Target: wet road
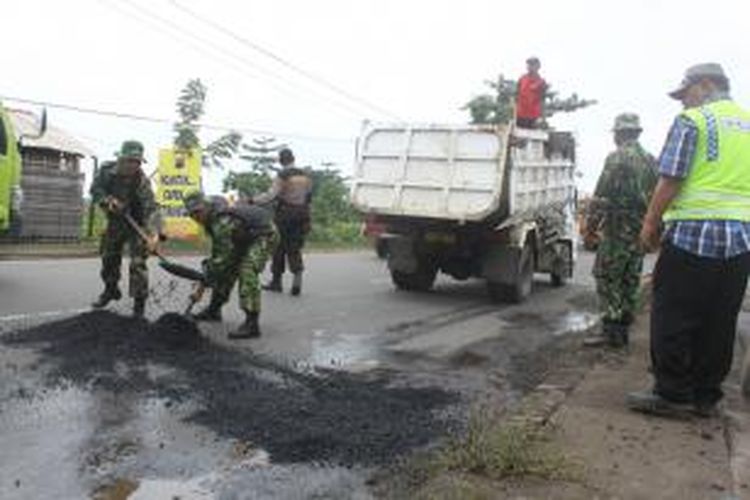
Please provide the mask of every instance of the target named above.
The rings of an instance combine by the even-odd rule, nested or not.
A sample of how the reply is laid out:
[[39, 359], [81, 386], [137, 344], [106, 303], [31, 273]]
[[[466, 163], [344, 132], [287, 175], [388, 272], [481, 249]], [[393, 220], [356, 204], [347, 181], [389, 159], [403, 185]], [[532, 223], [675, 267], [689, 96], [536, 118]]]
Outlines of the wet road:
[[[520, 306], [499, 306], [489, 303], [482, 283], [439, 280], [434, 293], [419, 294], [394, 291], [383, 263], [368, 253], [310, 254], [303, 296], [294, 299], [288, 295], [265, 294], [262, 320], [263, 339], [230, 343], [224, 334], [241, 319], [234, 297], [225, 310], [226, 325], [202, 327], [203, 333], [215, 346], [276, 360], [301, 371], [320, 368], [356, 373], [387, 372], [395, 384], [424, 387], [437, 386], [461, 395], [467, 401], [493, 393], [499, 403], [511, 400], [533, 382], [533, 363], [520, 363], [559, 336], [588, 328], [594, 320], [590, 273], [591, 255], [582, 253], [574, 282], [559, 290], [549, 286], [545, 277], [539, 276], [532, 299]], [[370, 498], [365, 484], [370, 465], [349, 464], [345, 467], [314, 463], [275, 463], [261, 447], [191, 421], [200, 403], [189, 399], [173, 405], [158, 394], [133, 394], [73, 383], [51, 386], [45, 382], [45, 353], [29, 346], [0, 346], [0, 438], [4, 444], [0, 464], [0, 498], [308, 498]], [[72, 315], [99, 293], [98, 262], [92, 259], [73, 260], [0, 262], [0, 328], [5, 332]], [[155, 269], [152, 274], [153, 300], [149, 305], [151, 318], [184, 308], [186, 286]], [[158, 379], [175, 367], [156, 362], [148, 364], [149, 378]], [[129, 305], [124, 301], [114, 309], [124, 313]], [[128, 365], [112, 367], [128, 376]]]

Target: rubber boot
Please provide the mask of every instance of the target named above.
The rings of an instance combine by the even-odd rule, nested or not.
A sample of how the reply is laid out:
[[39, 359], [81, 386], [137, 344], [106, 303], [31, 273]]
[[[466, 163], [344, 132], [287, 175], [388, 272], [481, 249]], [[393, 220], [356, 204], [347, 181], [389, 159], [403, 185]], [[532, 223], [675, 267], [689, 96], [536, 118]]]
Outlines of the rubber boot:
[[137, 297], [134, 299], [133, 312], [133, 317], [138, 318], [143, 318], [145, 313], [146, 298], [142, 297]]
[[621, 323], [613, 323], [610, 331], [609, 340], [609, 346], [618, 349], [627, 348], [629, 343], [629, 327], [627, 324], [619, 322]]
[[193, 319], [197, 321], [216, 322], [222, 322], [222, 302], [213, 295], [208, 306], [193, 316]]
[[100, 295], [95, 302], [92, 303], [92, 307], [97, 309], [102, 308], [106, 306], [112, 301], [116, 301], [121, 299], [122, 295], [117, 285], [111, 286], [107, 285], [105, 289]]
[[262, 288], [267, 291], [276, 292], [283, 292], [282, 280], [282, 276], [279, 274], [273, 274], [272, 280], [268, 283], [263, 285]]
[[302, 284], [302, 273], [298, 272], [293, 275], [293, 282], [290, 294], [293, 296], [298, 296], [301, 294]]
[[246, 339], [257, 338], [261, 336], [259, 325], [259, 312], [254, 312], [246, 311], [246, 317], [245, 322], [236, 329], [228, 334], [228, 338], [233, 339]]

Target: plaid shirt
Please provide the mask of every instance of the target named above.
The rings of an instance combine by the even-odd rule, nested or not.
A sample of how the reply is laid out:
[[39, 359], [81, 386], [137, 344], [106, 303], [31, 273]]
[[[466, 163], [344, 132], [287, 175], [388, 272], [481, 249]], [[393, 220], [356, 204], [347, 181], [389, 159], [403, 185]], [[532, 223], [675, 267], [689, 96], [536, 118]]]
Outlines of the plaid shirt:
[[[713, 220], [699, 221], [687, 220], [668, 223], [664, 236], [664, 240], [679, 248], [699, 256], [712, 258], [727, 259], [750, 251], [750, 223], [733, 220]], [[659, 159], [659, 172], [662, 176], [679, 179], [684, 179], [689, 175], [696, 149], [698, 133], [696, 125], [689, 119], [680, 115], [673, 124]], [[707, 120], [709, 140], [717, 137], [715, 120]]]

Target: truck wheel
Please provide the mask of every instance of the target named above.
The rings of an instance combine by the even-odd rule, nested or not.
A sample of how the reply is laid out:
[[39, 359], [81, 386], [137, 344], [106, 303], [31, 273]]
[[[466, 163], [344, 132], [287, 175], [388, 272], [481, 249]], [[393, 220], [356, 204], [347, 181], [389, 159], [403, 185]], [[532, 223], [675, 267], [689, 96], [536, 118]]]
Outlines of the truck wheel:
[[514, 304], [518, 304], [524, 301], [531, 293], [533, 286], [534, 265], [533, 252], [533, 247], [527, 243], [524, 247], [519, 257], [519, 261], [517, 265], [517, 273], [513, 284], [488, 282], [488, 291], [491, 299], [495, 302], [505, 302]]
[[421, 269], [414, 273], [406, 273], [395, 270], [391, 270], [391, 275], [392, 281], [397, 288], [401, 290], [412, 291], [427, 291], [431, 289], [436, 278], [437, 272], [436, 268], [424, 268], [426, 269]]
[[382, 238], [378, 238], [376, 241], [375, 248], [377, 256], [381, 259], [387, 259], [389, 251], [388, 250], [388, 243], [387, 239]]

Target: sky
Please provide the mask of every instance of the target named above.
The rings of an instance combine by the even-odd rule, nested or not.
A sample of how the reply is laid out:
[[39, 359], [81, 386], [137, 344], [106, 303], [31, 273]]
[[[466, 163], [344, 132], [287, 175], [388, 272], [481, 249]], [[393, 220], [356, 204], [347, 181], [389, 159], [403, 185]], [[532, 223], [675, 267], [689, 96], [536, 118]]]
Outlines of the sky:
[[[71, 132], [102, 159], [109, 159], [125, 138], [144, 141], [152, 169], [160, 149], [172, 143], [176, 98], [188, 79], [199, 78], [209, 87], [204, 123], [243, 130], [247, 139], [269, 134], [294, 148], [299, 164], [316, 166], [332, 161], [345, 175], [352, 171], [355, 143], [363, 122], [465, 123], [469, 116], [461, 108], [472, 96], [486, 91], [483, 82], [501, 73], [515, 79], [524, 72], [526, 58], [533, 54], [542, 60], [542, 76], [563, 96], [573, 92], [599, 102], [596, 106], [551, 119], [554, 128], [573, 131], [577, 138], [581, 191], [591, 192], [607, 154], [613, 147], [611, 131], [615, 115], [622, 112], [639, 112], [644, 129], [642, 144], [657, 155], [680, 104], [665, 95], [679, 83], [687, 66], [705, 61], [721, 62], [730, 77], [735, 100], [750, 104], [750, 72], [745, 41], [750, 4], [741, 1], [649, 0], [622, 2], [575, 0], [537, 0], [533, 2], [507, 2], [496, 0], [429, 1], [425, 0], [211, 0], [28, 0], [2, 3], [0, 96], [6, 106], [38, 111], [40, 107], [6, 99], [12, 97], [161, 118], [165, 123], [151, 123], [48, 108], [50, 122]], [[225, 171], [213, 170], [205, 173], [207, 190], [218, 193]], [[207, 128], [200, 137], [207, 142], [223, 132]]]

